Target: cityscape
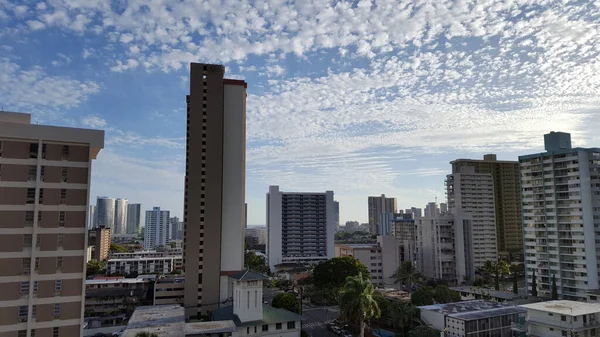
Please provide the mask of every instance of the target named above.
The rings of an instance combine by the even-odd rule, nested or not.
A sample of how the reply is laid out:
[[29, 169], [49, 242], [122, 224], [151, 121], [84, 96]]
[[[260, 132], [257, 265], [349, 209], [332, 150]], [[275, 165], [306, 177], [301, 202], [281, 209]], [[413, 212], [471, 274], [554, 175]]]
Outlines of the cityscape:
[[26, 3], [0, 0], [0, 288], [0, 337], [397, 337], [591, 337], [600, 335], [600, 150], [599, 123], [600, 6], [584, 1], [565, 1], [561, 4], [521, 1], [394, 1], [372, 0], [324, 2], [232, 1], [34, 1]]

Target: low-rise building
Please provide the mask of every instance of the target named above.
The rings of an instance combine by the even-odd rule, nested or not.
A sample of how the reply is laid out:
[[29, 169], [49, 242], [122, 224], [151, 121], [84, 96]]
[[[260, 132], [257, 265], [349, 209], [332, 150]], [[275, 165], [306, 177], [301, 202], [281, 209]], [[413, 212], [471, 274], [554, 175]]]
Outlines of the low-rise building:
[[110, 275], [118, 274], [119, 275], [129, 275], [152, 274], [169, 274], [177, 270], [181, 270], [183, 265], [183, 260], [182, 256], [173, 256], [171, 257], [143, 257], [114, 259], [109, 259], [106, 266], [107, 273]]
[[518, 294], [512, 293], [512, 286], [508, 289], [496, 291], [497, 290], [480, 287], [470, 286], [459, 286], [455, 287], [451, 287], [451, 289], [457, 291], [461, 296], [461, 300], [466, 301], [468, 300], [481, 299], [499, 302], [514, 301], [527, 297], [525, 288], [520, 288]]
[[495, 302], [490, 302], [482, 300], [469, 301], [423, 306], [419, 307], [421, 314], [421, 319], [427, 324], [440, 331], [445, 331], [445, 336], [458, 337], [493, 336], [508, 337], [512, 336], [512, 329], [515, 323], [519, 321], [519, 315], [524, 316], [526, 311], [525, 309], [518, 306], [510, 306]]
[[520, 307], [527, 311], [526, 324], [515, 327], [515, 330], [526, 332], [529, 337], [555, 337], [569, 336], [588, 337], [600, 335], [600, 304], [562, 300], [558, 300], [521, 305]]
[[371, 275], [371, 280], [374, 285], [379, 286], [393, 285], [395, 280], [393, 276], [400, 264], [400, 259], [398, 242], [394, 236], [378, 236], [377, 243], [369, 244], [335, 244], [335, 257], [352, 256], [361, 262], [368, 268]]
[[184, 289], [184, 277], [165, 277], [157, 280], [155, 284], [154, 301], [154, 305], [179, 304], [183, 303]]

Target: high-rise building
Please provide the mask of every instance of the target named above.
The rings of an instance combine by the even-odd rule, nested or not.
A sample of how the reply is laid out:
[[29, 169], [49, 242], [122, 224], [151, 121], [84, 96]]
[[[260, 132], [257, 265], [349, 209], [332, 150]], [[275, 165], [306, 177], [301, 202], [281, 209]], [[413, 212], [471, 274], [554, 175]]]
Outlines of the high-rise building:
[[96, 208], [96, 214], [95, 227], [107, 227], [112, 229], [114, 235], [115, 211], [115, 198], [109, 197], [97, 197]]
[[457, 281], [456, 276], [455, 251], [454, 248], [454, 216], [447, 212], [442, 212], [441, 209], [437, 209], [436, 203], [429, 203], [426, 208], [425, 216], [415, 219], [416, 226], [418, 270], [425, 276], [432, 279], [444, 280], [453, 283]]
[[567, 300], [586, 301], [586, 291], [599, 288], [598, 259], [600, 246], [597, 242], [600, 225], [600, 148], [571, 148], [570, 133], [552, 132], [543, 136], [546, 152], [519, 156], [522, 193], [526, 276], [527, 288], [531, 289], [532, 278], [535, 271], [538, 294], [542, 296], [550, 296], [553, 275], [555, 277], [559, 298]]
[[82, 336], [82, 327], [84, 322], [85, 272], [89, 187], [92, 160], [96, 158], [104, 143], [104, 131], [30, 124], [31, 114], [1, 112], [0, 113], [0, 245], [1, 249], [0, 256], [0, 336], [46, 336], [63, 337]]
[[110, 228], [106, 227], [96, 227], [88, 231], [88, 247], [92, 247], [92, 253], [91, 258], [100, 261], [107, 260], [109, 255], [111, 240], [111, 232]]
[[416, 256], [417, 252], [416, 241], [416, 230], [415, 225], [416, 225], [414, 216], [412, 212], [408, 213], [396, 214], [392, 221], [392, 229], [390, 234], [395, 237], [399, 245], [400, 262], [412, 261], [416, 266], [417, 262]]
[[153, 207], [153, 209], [146, 211], [145, 221], [144, 244], [144, 250], [151, 250], [161, 246], [166, 246], [169, 241], [171, 233], [171, 225], [169, 219], [170, 211], [160, 209], [160, 207]]
[[336, 227], [340, 225], [340, 208], [339, 203], [338, 201], [334, 201], [334, 220]]
[[345, 231], [351, 233], [359, 230], [360, 223], [357, 221], [347, 221], [345, 225]]
[[247, 203], [245, 203], [244, 210], [244, 228], [247, 228], [248, 216], [247, 212], [248, 210]]
[[244, 268], [245, 178], [246, 118], [246, 93], [247, 83], [242, 80], [224, 79], [225, 66], [207, 64], [191, 63], [190, 92], [186, 99], [187, 106], [186, 169], [184, 205], [184, 221], [185, 227], [184, 242], [185, 278], [184, 305], [187, 317], [196, 316], [199, 311], [215, 310], [221, 302], [231, 297], [228, 274]]
[[170, 217], [171, 229], [171, 235], [170, 239], [173, 240], [183, 240], [183, 222], [178, 219], [180, 218], [176, 217], [172, 217], [171, 219]]
[[94, 228], [96, 225], [96, 206], [94, 205], [90, 205], [90, 208], [88, 220], [88, 229]]
[[308, 264], [320, 262], [334, 257], [334, 233], [336, 227], [334, 221], [333, 191], [319, 192], [281, 192], [278, 186], [270, 186], [267, 195], [267, 257], [270, 270], [274, 271], [276, 265], [283, 263], [293, 263]]
[[397, 203], [396, 198], [389, 198], [385, 197], [385, 193], [380, 196], [368, 196], [368, 208], [369, 230], [371, 234], [379, 235], [381, 232], [381, 226], [378, 221], [380, 214], [397, 214]]
[[127, 219], [126, 234], [137, 234], [141, 233], [141, 204], [127, 204]]
[[245, 236], [248, 237], [256, 238], [256, 244], [261, 245], [266, 245], [267, 241], [267, 228], [262, 226], [258, 227], [254, 227], [246, 228], [245, 231]]
[[488, 173], [475, 173], [475, 168], [466, 166], [457, 173], [447, 175], [446, 184], [449, 211], [454, 215], [457, 275], [458, 283], [467, 280], [474, 280], [476, 268], [481, 267], [487, 260], [496, 261], [498, 257], [496, 239], [494, 188], [492, 175]]
[[486, 154], [483, 160], [465, 159], [458, 159], [451, 162], [452, 168], [452, 173], [459, 173], [462, 167], [473, 167], [475, 173], [484, 174], [491, 174], [494, 185], [494, 191], [496, 232], [497, 246], [499, 255], [503, 258], [509, 261], [523, 261], [523, 239], [521, 201], [521, 194], [519, 167], [518, 161], [498, 161], [495, 154]]
[[114, 222], [115, 220], [114, 229], [114, 233], [118, 235], [127, 233], [127, 221], [128, 199], [119, 198], [115, 200], [115, 209]]

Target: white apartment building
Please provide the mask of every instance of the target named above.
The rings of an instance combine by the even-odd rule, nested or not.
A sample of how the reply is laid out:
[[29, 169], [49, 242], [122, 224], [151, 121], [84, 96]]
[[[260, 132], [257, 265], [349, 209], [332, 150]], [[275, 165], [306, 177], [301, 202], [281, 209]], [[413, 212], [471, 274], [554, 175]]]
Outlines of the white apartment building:
[[526, 272], [528, 289], [531, 289], [532, 276], [535, 270], [538, 294], [542, 296], [550, 296], [552, 277], [555, 274], [560, 299], [582, 301], [586, 299], [586, 292], [598, 288], [599, 282], [598, 271], [598, 239], [600, 223], [600, 148], [572, 148], [570, 133], [552, 132], [544, 135], [545, 149], [548, 152], [519, 156], [521, 176]]
[[430, 202], [426, 210], [426, 216], [416, 219], [418, 268], [423, 275], [429, 278], [436, 279], [440, 279], [452, 282], [456, 282], [456, 270], [454, 240], [454, 216], [450, 213], [441, 213], [439, 209], [433, 210]]
[[353, 256], [368, 268], [371, 276], [371, 282], [376, 286], [382, 287], [393, 286], [395, 280], [393, 276], [401, 262], [399, 253], [400, 249], [398, 242], [394, 236], [377, 236], [377, 243], [369, 244], [335, 244], [335, 257]]
[[126, 234], [136, 234], [141, 233], [141, 204], [127, 204], [127, 217]]
[[523, 305], [519, 306], [527, 310], [526, 324], [517, 324], [514, 329], [515, 331], [526, 332], [528, 337], [561, 337], [566, 336], [589, 337], [600, 335], [600, 304], [594, 303], [586, 303], [564, 300], [558, 301], [549, 301]]
[[127, 234], [127, 221], [128, 199], [118, 198], [115, 200], [114, 231], [115, 234]]
[[270, 269], [275, 270], [274, 266], [283, 263], [295, 263], [308, 264], [320, 262], [334, 257], [334, 236], [335, 228], [333, 199], [334, 191], [308, 193], [298, 192], [281, 192], [278, 186], [270, 186], [267, 195], [267, 243], [266, 250]]
[[245, 235], [246, 237], [250, 237], [257, 238], [257, 242], [260, 246], [267, 243], [267, 229], [268, 228], [260, 226], [262, 227], [255, 227], [245, 228]]
[[170, 256], [168, 257], [136, 257], [132, 258], [110, 259], [107, 262], [106, 266], [107, 274], [111, 275], [115, 274], [124, 275], [128, 275], [136, 272], [138, 275], [155, 273], [168, 274], [175, 270], [182, 270], [183, 260], [182, 256]]
[[403, 213], [397, 214], [395, 218], [392, 221], [391, 235], [395, 237], [400, 247], [400, 262], [411, 261], [416, 265], [417, 257], [416, 226], [414, 214], [410, 212], [408, 213]]
[[151, 250], [160, 246], [166, 246], [169, 241], [171, 232], [170, 227], [170, 222], [169, 220], [170, 212], [162, 210], [158, 207], [154, 207], [153, 209], [146, 212], [144, 235], [144, 250]]
[[110, 252], [110, 258], [115, 259], [141, 258], [165, 257], [172, 256], [180, 256], [184, 253], [182, 248], [169, 248], [162, 251], [157, 251], [153, 250], [145, 251], [147, 250], [142, 251], [126, 252], [122, 253], [118, 253]]
[[448, 205], [450, 211], [454, 216], [454, 232], [456, 256], [456, 275], [459, 282], [469, 279], [474, 280], [476, 268], [481, 267], [487, 260], [496, 261], [498, 257], [497, 250], [495, 213], [494, 186], [491, 174], [477, 174], [472, 166], [461, 167], [460, 173], [447, 175], [446, 182]]

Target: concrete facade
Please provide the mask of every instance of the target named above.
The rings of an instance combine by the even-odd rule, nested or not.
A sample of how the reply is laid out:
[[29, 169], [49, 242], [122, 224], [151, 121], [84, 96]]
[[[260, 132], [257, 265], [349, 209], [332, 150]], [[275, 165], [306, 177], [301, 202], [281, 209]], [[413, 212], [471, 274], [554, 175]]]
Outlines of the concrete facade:
[[538, 293], [543, 296], [550, 296], [552, 276], [556, 276], [559, 299], [585, 301], [587, 291], [598, 288], [598, 258], [600, 246], [597, 242], [597, 229], [600, 225], [600, 148], [569, 148], [570, 138], [568, 134], [555, 132], [545, 135], [546, 152], [519, 157], [521, 176], [525, 249], [525, 261], [528, 289], [530, 289], [534, 270], [536, 275]]
[[127, 204], [127, 217], [126, 234], [141, 234], [141, 204]]
[[119, 198], [115, 200], [115, 201], [114, 230], [115, 234], [127, 234], [127, 221], [128, 201], [127, 199]]
[[267, 245], [266, 249], [269, 268], [274, 271], [276, 265], [283, 263], [293, 263], [308, 264], [320, 262], [334, 257], [334, 240], [335, 224], [334, 220], [333, 191], [308, 193], [300, 192], [281, 192], [278, 186], [270, 186], [267, 195]]
[[428, 206], [429, 210], [424, 217], [416, 218], [418, 268], [421, 273], [428, 278], [456, 282], [456, 273], [454, 231], [454, 216], [449, 213], [442, 213], [438, 208], [432, 209], [431, 202]]
[[400, 265], [400, 247], [397, 240], [392, 236], [377, 236], [377, 244], [335, 244], [335, 257], [353, 256], [368, 268], [371, 275], [371, 282], [376, 286], [380, 287], [393, 286], [395, 279], [392, 277]]
[[384, 193], [380, 196], [368, 196], [368, 209], [369, 231], [371, 234], [380, 235], [381, 231], [381, 226], [379, 222], [380, 214], [397, 214], [397, 203], [396, 198], [387, 198]]
[[563, 301], [549, 301], [523, 305], [519, 306], [527, 310], [526, 320], [526, 324], [517, 326], [518, 330], [525, 332], [531, 337], [556, 337], [569, 336], [588, 337], [597, 336], [600, 332], [600, 304], [594, 303], [583, 303], [579, 302], [562, 300]]
[[88, 231], [88, 246], [92, 248], [92, 252], [91, 258], [99, 261], [103, 261], [107, 259], [109, 255], [111, 240], [111, 229], [104, 227], [97, 227]]
[[138, 275], [155, 273], [164, 274], [168, 274], [176, 270], [182, 270], [183, 258], [180, 256], [166, 256], [164, 257], [144, 257], [109, 259], [106, 265], [106, 271], [108, 275], [129, 275], [134, 274]]
[[31, 116], [27, 114], [0, 112], [0, 266], [0, 335], [8, 337], [27, 336], [48, 336], [69, 337], [82, 335], [86, 255], [89, 188], [91, 165], [104, 144], [104, 131], [29, 124]]
[[102, 226], [111, 228], [114, 235], [114, 229], [115, 217], [114, 219], [115, 211], [115, 207], [116, 199], [111, 197], [97, 197], [96, 206], [96, 211], [95, 215], [96, 217], [94, 222], [96, 226]]
[[146, 211], [144, 234], [144, 250], [151, 250], [160, 247], [165, 247], [170, 239], [171, 232], [170, 211], [160, 209], [160, 207], [152, 207], [154, 209]]
[[[184, 255], [186, 275], [184, 305], [187, 317], [196, 316], [199, 311], [213, 310], [224, 300], [229, 297], [227, 272], [243, 270], [245, 209], [246, 90], [247, 85], [244, 81], [224, 79], [225, 67], [218, 65], [192, 63], [190, 75], [190, 93], [186, 98], [187, 110], [186, 165], [184, 208]], [[210, 263], [205, 263], [204, 257], [210, 257]]]

